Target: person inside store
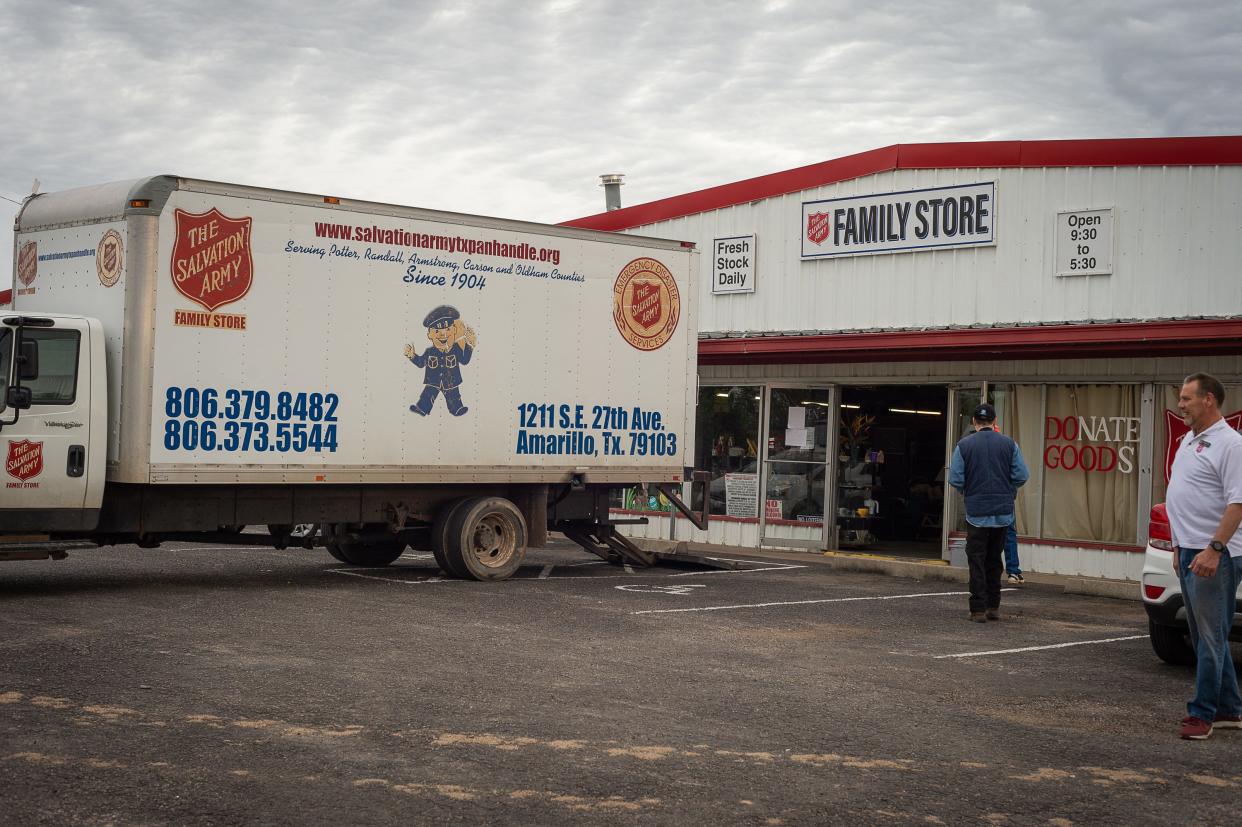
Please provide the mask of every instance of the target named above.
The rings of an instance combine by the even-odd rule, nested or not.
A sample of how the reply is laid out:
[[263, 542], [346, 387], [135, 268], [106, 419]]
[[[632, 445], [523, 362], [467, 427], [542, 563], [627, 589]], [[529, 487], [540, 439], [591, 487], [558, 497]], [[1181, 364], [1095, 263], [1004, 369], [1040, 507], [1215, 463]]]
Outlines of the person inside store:
[[1242, 438], [1220, 414], [1225, 392], [1219, 379], [1199, 372], [1186, 378], [1179, 394], [1178, 409], [1190, 431], [1182, 439], [1174, 459], [1165, 503], [1173, 539], [1173, 561], [1185, 599], [1190, 635], [1196, 655], [1195, 694], [1181, 723], [1180, 738], [1191, 740], [1206, 740], [1215, 728], [1242, 729], [1242, 699], [1228, 639], [1236, 607], [1236, 596], [1242, 577]]
[[1017, 443], [995, 430], [996, 410], [991, 404], [983, 403], [974, 409], [972, 416], [973, 433], [960, 440], [954, 450], [948, 476], [949, 483], [964, 495], [967, 528], [966, 551], [969, 569], [969, 620], [982, 623], [991, 620], [1000, 620], [1000, 585], [1003, 547], [1007, 528], [1015, 522], [1014, 504], [1017, 491], [1029, 478], [1029, 472]]

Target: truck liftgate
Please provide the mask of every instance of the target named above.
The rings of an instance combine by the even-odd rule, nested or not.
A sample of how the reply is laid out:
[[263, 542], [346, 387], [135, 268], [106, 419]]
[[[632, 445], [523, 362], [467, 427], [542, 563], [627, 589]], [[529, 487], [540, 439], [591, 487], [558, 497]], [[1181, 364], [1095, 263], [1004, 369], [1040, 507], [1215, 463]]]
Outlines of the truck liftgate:
[[[717, 569], [736, 570], [741, 567], [737, 562], [690, 552], [686, 543], [678, 543], [672, 551], [652, 551], [641, 548], [616, 530], [616, 525], [631, 524], [647, 524], [647, 517], [606, 523], [561, 521], [556, 524], [556, 528], [584, 549], [613, 565], [649, 568], [665, 563], [694, 565]], [[709, 472], [693, 471], [692, 482], [701, 483], [702, 501], [697, 512], [689, 508], [669, 484], [660, 484], [656, 487], [678, 511], [687, 517], [696, 528], [706, 531], [708, 520], [708, 494]]]

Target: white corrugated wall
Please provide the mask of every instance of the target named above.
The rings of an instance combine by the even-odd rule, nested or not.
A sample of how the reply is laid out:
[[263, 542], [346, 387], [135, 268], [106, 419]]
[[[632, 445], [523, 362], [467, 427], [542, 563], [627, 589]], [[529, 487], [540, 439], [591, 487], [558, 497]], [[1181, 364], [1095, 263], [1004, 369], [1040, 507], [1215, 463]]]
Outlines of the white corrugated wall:
[[[1117, 319], [1144, 319], [1242, 314], [1242, 231], [1242, 167], [1180, 167], [1143, 167], [898, 170], [632, 229], [634, 233], [696, 242], [701, 250], [700, 332], [845, 330]], [[801, 261], [801, 202], [988, 181], [996, 181], [995, 246], [968, 249], [898, 253]], [[1054, 273], [1056, 215], [1059, 211], [1107, 207], [1114, 209], [1115, 254], [1113, 275], [1059, 278]], [[711, 295], [711, 243], [714, 238], [757, 234], [756, 293], [721, 296]]]

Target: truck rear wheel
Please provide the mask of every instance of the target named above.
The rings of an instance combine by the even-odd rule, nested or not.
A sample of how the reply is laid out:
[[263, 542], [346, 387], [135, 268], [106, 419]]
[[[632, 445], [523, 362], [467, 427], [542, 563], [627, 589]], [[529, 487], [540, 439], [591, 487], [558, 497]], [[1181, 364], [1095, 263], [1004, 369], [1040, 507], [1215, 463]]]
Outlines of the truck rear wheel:
[[1166, 626], [1158, 624], [1149, 618], [1149, 634], [1152, 648], [1160, 659], [1173, 665], [1188, 666], [1196, 663], [1196, 653], [1185, 632], [1179, 628]]
[[448, 528], [455, 514], [460, 510], [462, 506], [470, 502], [470, 498], [459, 498], [451, 501], [443, 505], [437, 513], [433, 524], [431, 538], [432, 551], [436, 562], [443, 572], [451, 576], [469, 580], [468, 574], [455, 568], [446, 551], [448, 543], [447, 538]]
[[387, 566], [400, 557], [407, 546], [402, 539], [391, 535], [385, 536], [373, 534], [360, 535], [354, 532], [334, 531], [325, 544], [330, 554], [335, 558], [349, 565], [372, 567]]
[[453, 510], [445, 531], [444, 553], [449, 566], [462, 577], [478, 580], [502, 580], [512, 576], [522, 562], [527, 545], [527, 527], [522, 514], [512, 502], [498, 497], [479, 497], [466, 500]]

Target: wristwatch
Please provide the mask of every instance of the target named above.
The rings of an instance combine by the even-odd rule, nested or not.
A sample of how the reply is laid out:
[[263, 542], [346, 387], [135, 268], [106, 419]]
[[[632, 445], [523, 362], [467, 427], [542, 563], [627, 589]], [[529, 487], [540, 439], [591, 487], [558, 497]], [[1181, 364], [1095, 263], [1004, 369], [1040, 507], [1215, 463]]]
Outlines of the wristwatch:
[[1212, 540], [1209, 545], [1211, 549], [1219, 553], [1224, 554], [1228, 553], [1228, 546], [1218, 540]]

